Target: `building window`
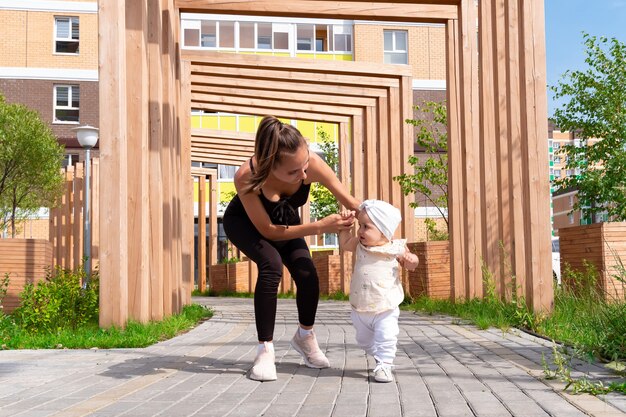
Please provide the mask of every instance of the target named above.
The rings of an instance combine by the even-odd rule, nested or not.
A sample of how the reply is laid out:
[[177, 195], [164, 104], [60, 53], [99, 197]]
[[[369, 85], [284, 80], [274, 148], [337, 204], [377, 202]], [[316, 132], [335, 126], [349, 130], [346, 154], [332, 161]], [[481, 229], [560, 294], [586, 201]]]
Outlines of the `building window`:
[[569, 196], [569, 206], [572, 207], [574, 206], [574, 196]]
[[237, 166], [231, 165], [224, 165], [220, 164], [219, 166], [218, 164], [218, 180], [225, 180], [232, 181], [236, 172], [238, 168]]
[[200, 47], [213, 48], [217, 47], [217, 22], [213, 21], [202, 21], [201, 26], [200, 43]]
[[63, 168], [66, 168], [70, 166], [75, 166], [79, 161], [79, 155], [77, 154], [65, 154], [63, 158], [62, 165]]
[[334, 50], [331, 44], [332, 36], [332, 25], [315, 25], [315, 52], [326, 52]]
[[574, 215], [570, 213], [568, 216], [569, 224], [574, 224]]
[[242, 48], [253, 49], [255, 46], [255, 23], [247, 22], [240, 22], [239, 25], [239, 43], [240, 41], [239, 47]]
[[561, 157], [559, 156], [555, 156], [554, 158], [554, 162], [557, 163], [561, 163]]
[[559, 149], [560, 149], [560, 143], [558, 142], [553, 142], [553, 148], [555, 151]]
[[67, 123], [79, 123], [79, 110], [80, 90], [78, 85], [54, 85], [54, 122]]
[[350, 26], [344, 25], [333, 25], [334, 41], [334, 51], [339, 52], [352, 52], [352, 30]]
[[384, 30], [384, 62], [390, 64], [408, 64], [407, 31], [388, 30]]
[[55, 17], [55, 53], [74, 54], [79, 54], [79, 17]]
[[558, 178], [562, 177], [561, 176], [561, 170], [559, 169], [555, 169], [554, 172], [554, 176]]
[[297, 51], [312, 51], [314, 43], [314, 24], [297, 24]]
[[262, 49], [269, 50], [273, 49], [272, 44], [272, 23], [259, 23], [257, 29], [257, 49]]

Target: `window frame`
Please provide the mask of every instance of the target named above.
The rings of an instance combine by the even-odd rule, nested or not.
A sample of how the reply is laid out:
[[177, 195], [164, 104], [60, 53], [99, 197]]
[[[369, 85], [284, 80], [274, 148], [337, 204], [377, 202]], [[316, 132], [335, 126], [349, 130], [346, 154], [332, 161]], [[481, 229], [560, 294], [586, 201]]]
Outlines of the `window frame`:
[[[80, 124], [80, 85], [76, 84], [54, 84], [53, 89], [53, 124], [65, 124], [76, 125]], [[76, 110], [78, 113], [78, 121], [61, 120], [57, 119], [57, 110]], [[68, 93], [67, 106], [57, 106], [57, 92], [59, 87], [68, 87]], [[78, 107], [74, 107], [72, 105], [75, 92], [76, 89], [78, 89]]]
[[[404, 65], [408, 65], [409, 61], [408, 57], [409, 51], [409, 41], [408, 30], [390, 29], [383, 29], [383, 62], [388, 64], [393, 62], [387, 62], [387, 57], [393, 55], [402, 55], [405, 57], [405, 61]], [[406, 49], [397, 49], [397, 42], [396, 38], [398, 33], [403, 33], [405, 36]], [[392, 37], [392, 49], [387, 51], [384, 40], [386, 33], [390, 33]], [[401, 64], [399, 63], [393, 63], [396, 64]]]
[[[58, 55], [66, 55], [75, 56], [80, 54], [80, 18], [77, 16], [54, 16], [53, 44], [53, 54]], [[58, 51], [58, 42], [67, 42], [76, 44], [76, 52], [62, 52]], [[69, 25], [68, 37], [65, 38], [59, 37], [58, 31], [59, 27], [59, 23], [61, 20], [68, 21]], [[73, 28], [74, 22], [76, 22], [78, 33], [78, 38], [76, 39], [73, 38]]]

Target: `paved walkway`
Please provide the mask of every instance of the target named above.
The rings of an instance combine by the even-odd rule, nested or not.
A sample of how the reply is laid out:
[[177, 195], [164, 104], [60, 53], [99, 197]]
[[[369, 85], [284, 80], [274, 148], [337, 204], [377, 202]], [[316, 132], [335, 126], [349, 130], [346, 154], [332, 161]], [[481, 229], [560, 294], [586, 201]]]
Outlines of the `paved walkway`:
[[[145, 349], [0, 351], [0, 416], [238, 416], [384, 417], [407, 416], [518, 416], [523, 417], [556, 416], [626, 416], [626, 395], [609, 395], [603, 400], [587, 395], [568, 395], [561, 392], [562, 385], [542, 380], [541, 354], [551, 354], [549, 343], [524, 334], [505, 334], [496, 330], [482, 331], [446, 317], [423, 316], [402, 311], [400, 340], [395, 372], [396, 382], [388, 384], [375, 383], [369, 374], [374, 364], [356, 347], [347, 303], [329, 301], [320, 303], [316, 334], [332, 365], [331, 369], [317, 370], [306, 368], [298, 354], [289, 348], [289, 341], [296, 328], [295, 300], [280, 300], [275, 336], [278, 381], [262, 383], [249, 380], [244, 376], [254, 357], [256, 343], [251, 299], [199, 298], [194, 301], [212, 306], [216, 313], [212, 319], [185, 334]], [[604, 375], [601, 367], [585, 365], [590, 375]]]

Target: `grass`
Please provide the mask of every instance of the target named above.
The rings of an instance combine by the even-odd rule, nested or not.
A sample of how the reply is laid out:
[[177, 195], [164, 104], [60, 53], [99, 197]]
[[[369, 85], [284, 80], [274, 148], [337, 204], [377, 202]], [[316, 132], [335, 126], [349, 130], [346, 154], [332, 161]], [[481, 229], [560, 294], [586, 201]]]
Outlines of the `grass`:
[[542, 316], [535, 314], [526, 307], [522, 300], [515, 302], [507, 302], [499, 300], [487, 289], [487, 298], [453, 302], [446, 300], [437, 300], [421, 297], [404, 304], [403, 308], [432, 314], [440, 313], [458, 317], [473, 323], [482, 329], [493, 327], [505, 330], [512, 327], [529, 330], [541, 336], [571, 346], [580, 356], [603, 361], [626, 362], [626, 300], [613, 300], [598, 289], [598, 274], [592, 266], [587, 265], [587, 271], [576, 272], [566, 267], [564, 274], [564, 282], [569, 282], [568, 286], [556, 287], [554, 309], [550, 315]]
[[75, 349], [84, 348], [134, 348], [145, 347], [185, 332], [196, 326], [201, 321], [212, 316], [212, 311], [205, 307], [196, 304], [185, 306], [180, 314], [170, 316], [161, 321], [145, 323], [129, 322], [125, 329], [114, 327], [107, 329], [100, 329], [96, 322], [74, 329], [59, 329], [55, 332], [44, 333], [25, 330], [16, 325], [10, 315], [0, 315], [0, 349], [51, 349], [70, 348]]

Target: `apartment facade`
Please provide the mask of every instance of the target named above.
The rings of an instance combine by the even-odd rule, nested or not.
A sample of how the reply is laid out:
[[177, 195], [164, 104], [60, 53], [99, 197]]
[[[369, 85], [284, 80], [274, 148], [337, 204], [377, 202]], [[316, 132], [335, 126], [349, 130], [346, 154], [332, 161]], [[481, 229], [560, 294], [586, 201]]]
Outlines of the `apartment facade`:
[[[557, 190], [554, 181], [560, 179], [580, 174], [579, 169], [568, 169], [566, 165], [567, 163], [567, 155], [562, 151], [566, 145], [582, 146], [582, 142], [575, 132], [565, 131], [559, 131], [552, 121], [549, 121], [548, 137], [551, 190], [552, 227], [554, 236], [558, 236], [558, 230], [561, 228], [592, 223], [590, 216], [583, 216], [580, 210], [574, 210], [573, 207], [578, 201], [578, 193], [576, 189]], [[596, 222], [607, 221], [606, 214], [599, 213], [596, 216]], [[587, 140], [587, 146], [597, 143], [600, 139], [591, 138]]]
[[[21, 103], [38, 112], [41, 118], [47, 123], [58, 140], [66, 149], [65, 164], [73, 164], [83, 159], [84, 153], [78, 142], [73, 128], [84, 125], [98, 126], [98, 33], [97, 0], [67, 1], [33, 0], [12, 0], [0, 4], [0, 92], [9, 103]], [[29, 222], [23, 227], [21, 237], [47, 238], [46, 213], [42, 211], [45, 220]], [[97, 148], [92, 154], [97, 154]]]

